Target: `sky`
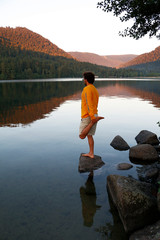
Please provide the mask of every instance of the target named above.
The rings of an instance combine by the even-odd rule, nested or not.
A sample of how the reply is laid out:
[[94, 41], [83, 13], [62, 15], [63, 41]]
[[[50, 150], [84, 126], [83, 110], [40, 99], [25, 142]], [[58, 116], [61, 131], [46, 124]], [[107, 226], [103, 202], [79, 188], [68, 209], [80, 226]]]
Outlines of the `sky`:
[[0, 27], [25, 27], [32, 31], [41, 35], [49, 40], [60, 48], [67, 52], [73, 51], [94, 53], [100, 55], [110, 55], [133, 54], [137, 54], [137, 55], [149, 52], [160, 46], [160, 42], [156, 37], [150, 38], [147, 36], [137, 40], [127, 37], [126, 38], [119, 36], [118, 32], [123, 30], [132, 23], [123, 23], [111, 13], [106, 13], [97, 7], [98, 0], [24, 0], [0, 0]]

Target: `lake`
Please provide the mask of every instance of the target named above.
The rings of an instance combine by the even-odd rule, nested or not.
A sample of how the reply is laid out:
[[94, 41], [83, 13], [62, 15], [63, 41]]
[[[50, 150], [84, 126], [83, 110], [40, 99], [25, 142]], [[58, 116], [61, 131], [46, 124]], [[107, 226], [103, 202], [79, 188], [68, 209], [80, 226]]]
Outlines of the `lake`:
[[[89, 173], [78, 173], [79, 160], [81, 152], [88, 152], [88, 146], [87, 139], [82, 140], [78, 137], [81, 107], [81, 92], [84, 86], [80, 79], [60, 79], [58, 80], [12, 81], [0, 81], [0, 88], [0, 203], [0, 240], [7, 240], [90, 240], [102, 240], [123, 240], [128, 239], [121, 223], [109, 200], [106, 185], [106, 179], [109, 174], [116, 174], [138, 178], [137, 172], [141, 165], [133, 164], [133, 168], [126, 171], [117, 171], [117, 164], [124, 162], [129, 163], [129, 151], [117, 151], [109, 145], [116, 135], [122, 136], [130, 146], [136, 145], [135, 137], [142, 130], [148, 130], [160, 135], [160, 129], [157, 124], [160, 119], [160, 79], [126, 80], [106, 79], [97, 80], [95, 84], [99, 92], [99, 115], [106, 117], [98, 123], [95, 139], [95, 154], [100, 156], [106, 165], [94, 172], [93, 182], [88, 179]], [[97, 195], [89, 196], [84, 193], [90, 183]]]

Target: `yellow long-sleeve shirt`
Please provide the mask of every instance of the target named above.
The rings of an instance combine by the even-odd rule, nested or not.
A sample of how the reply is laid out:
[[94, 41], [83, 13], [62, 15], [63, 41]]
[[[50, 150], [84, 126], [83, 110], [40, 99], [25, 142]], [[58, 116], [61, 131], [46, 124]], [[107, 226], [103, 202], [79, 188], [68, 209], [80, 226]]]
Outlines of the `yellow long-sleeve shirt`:
[[85, 118], [90, 116], [92, 118], [90, 119], [94, 119], [96, 117], [93, 115], [98, 113], [98, 105], [99, 95], [97, 90], [94, 86], [93, 84], [89, 84], [88, 86], [84, 87], [83, 92], [82, 90], [81, 101], [81, 118]]

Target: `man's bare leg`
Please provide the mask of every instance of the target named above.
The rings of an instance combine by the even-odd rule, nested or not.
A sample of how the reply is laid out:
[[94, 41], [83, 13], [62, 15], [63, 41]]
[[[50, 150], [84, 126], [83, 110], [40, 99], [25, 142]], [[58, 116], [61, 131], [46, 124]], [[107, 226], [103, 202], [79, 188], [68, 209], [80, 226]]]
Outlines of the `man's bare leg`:
[[83, 154], [82, 155], [82, 156], [91, 157], [89, 158], [94, 158], [94, 140], [92, 135], [87, 135], [89, 147], [89, 151], [90, 149], [89, 153]]
[[97, 117], [90, 122], [87, 126], [88, 127], [84, 128], [82, 132], [79, 136], [81, 139], [84, 139], [88, 134], [92, 126], [100, 120], [104, 119], [104, 117], [99, 116]]

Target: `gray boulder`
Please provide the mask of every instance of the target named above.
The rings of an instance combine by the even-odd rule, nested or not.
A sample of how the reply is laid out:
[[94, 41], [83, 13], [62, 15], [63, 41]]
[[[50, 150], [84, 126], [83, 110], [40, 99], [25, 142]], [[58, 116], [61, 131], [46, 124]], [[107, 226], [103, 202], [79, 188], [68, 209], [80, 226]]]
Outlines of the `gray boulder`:
[[130, 148], [126, 141], [120, 136], [118, 134], [112, 141], [110, 144], [114, 149], [122, 151], [127, 150]]
[[117, 165], [117, 169], [120, 170], [127, 170], [133, 167], [134, 166], [128, 163], [121, 163]]
[[79, 160], [79, 166], [78, 168], [79, 172], [90, 172], [97, 169], [102, 167], [105, 163], [102, 160], [100, 156], [94, 155], [94, 159], [88, 157], [82, 156], [82, 153]]
[[159, 191], [157, 195], [157, 199], [158, 209], [160, 213], [160, 192]]
[[152, 194], [152, 185], [148, 183], [141, 182], [132, 178], [116, 175], [109, 175], [107, 178], [107, 188], [113, 202], [117, 208], [120, 217], [124, 227], [125, 231], [129, 233], [134, 231], [145, 226], [150, 223], [151, 220], [154, 221], [157, 215], [157, 203], [156, 199]]
[[158, 222], [152, 225], [146, 226], [146, 227], [142, 229], [137, 231], [130, 236], [129, 240], [160, 240], [160, 221], [158, 221]]
[[142, 130], [135, 138], [138, 144], [148, 144], [155, 145], [159, 144], [159, 141], [156, 134], [151, 132], [147, 130]]
[[140, 144], [130, 148], [129, 155], [129, 159], [130, 157], [131, 162], [134, 162], [143, 164], [157, 161], [159, 157], [158, 153], [157, 152], [153, 146], [149, 144]]

